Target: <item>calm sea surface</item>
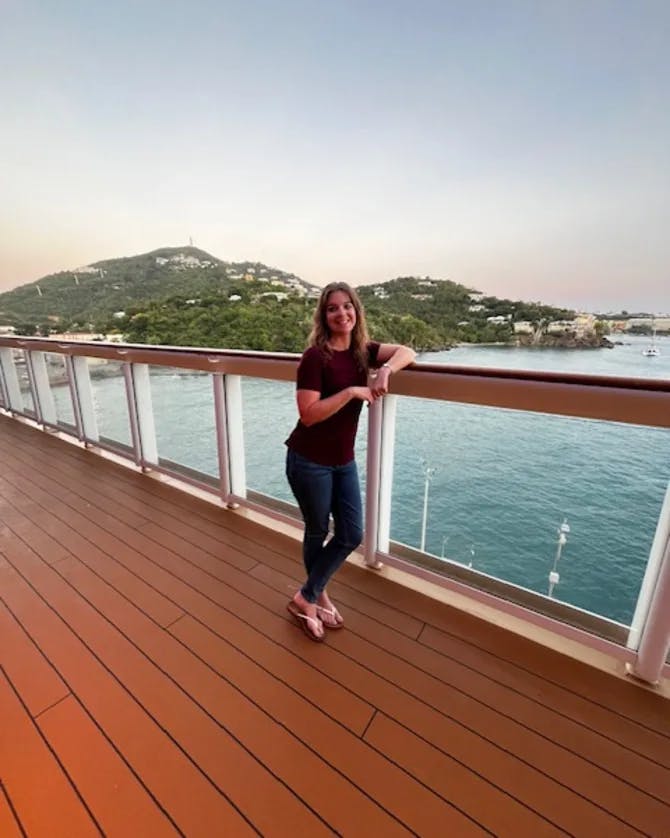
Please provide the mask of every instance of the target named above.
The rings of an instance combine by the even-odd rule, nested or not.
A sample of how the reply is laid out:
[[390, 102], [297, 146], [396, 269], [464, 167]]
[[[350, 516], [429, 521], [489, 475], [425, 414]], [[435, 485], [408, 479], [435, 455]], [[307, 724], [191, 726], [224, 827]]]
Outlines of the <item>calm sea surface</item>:
[[[669, 431], [402, 397], [398, 404], [392, 507], [391, 539], [416, 547], [420, 544], [424, 489], [423, 460], [434, 472], [429, 488], [426, 549], [430, 553], [539, 592], [547, 593], [548, 576], [556, 553], [558, 527], [566, 517], [571, 530], [559, 564], [560, 580], [553, 597], [626, 624], [630, 622], [670, 474], [670, 435]], [[626, 344], [610, 350], [557, 350], [470, 346], [421, 356], [423, 362], [486, 367], [561, 371], [616, 376], [670, 378], [670, 338], [657, 341], [662, 354], [655, 359], [641, 356], [646, 339], [625, 338]], [[152, 389], [160, 455], [213, 475], [217, 471], [212, 388], [208, 377], [152, 369]], [[293, 385], [244, 379], [243, 384], [245, 449], [248, 487], [285, 500], [293, 501], [284, 476], [285, 441], [296, 420]], [[123, 442], [130, 443], [122, 379], [112, 378], [93, 381], [101, 434]], [[366, 418], [364, 409], [356, 451], [363, 483], [365, 476]]]

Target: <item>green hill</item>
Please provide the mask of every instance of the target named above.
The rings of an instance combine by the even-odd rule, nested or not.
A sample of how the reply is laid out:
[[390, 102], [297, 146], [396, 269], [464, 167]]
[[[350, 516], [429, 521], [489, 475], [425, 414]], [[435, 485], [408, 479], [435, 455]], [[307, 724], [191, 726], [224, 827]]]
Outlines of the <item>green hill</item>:
[[447, 346], [457, 342], [509, 342], [513, 337], [513, 323], [527, 321], [538, 326], [554, 320], [572, 319], [576, 313], [572, 310], [487, 296], [452, 281], [404, 276], [379, 285], [358, 288], [369, 318], [373, 321], [394, 315], [410, 322], [418, 321], [424, 325], [423, 333], [432, 338], [431, 342]]
[[[289, 273], [254, 262], [226, 263], [197, 248], [164, 248], [137, 256], [103, 261], [71, 271], [59, 272], [0, 295], [0, 323], [14, 325], [23, 333], [76, 330], [123, 333], [128, 342], [190, 346], [213, 346], [271, 351], [302, 351], [311, 326], [314, 298], [321, 290]], [[420, 350], [445, 349], [457, 342], [510, 342], [514, 336], [513, 322], [528, 321], [536, 326], [553, 320], [572, 319], [574, 312], [538, 304], [487, 297], [453, 281], [415, 277], [400, 277], [378, 285], [358, 288], [368, 316], [371, 335], [380, 341], [406, 343]]]
[[59, 330], [78, 327], [84, 329], [102, 324], [115, 313], [151, 300], [165, 299], [178, 294], [190, 299], [208, 295], [230, 295], [242, 284], [251, 281], [282, 291], [290, 290], [307, 294], [313, 287], [291, 274], [253, 262], [225, 262], [195, 247], [161, 249], [137, 256], [101, 261], [76, 269], [49, 275], [0, 295], [0, 323], [18, 325], [23, 323], [44, 324], [50, 323]]

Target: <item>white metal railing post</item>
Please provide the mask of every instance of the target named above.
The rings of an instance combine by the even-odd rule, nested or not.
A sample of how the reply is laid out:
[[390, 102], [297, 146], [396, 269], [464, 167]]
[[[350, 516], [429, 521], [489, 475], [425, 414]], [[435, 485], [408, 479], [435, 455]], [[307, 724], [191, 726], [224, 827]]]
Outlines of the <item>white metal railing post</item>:
[[225, 504], [230, 503], [231, 487], [229, 448], [225, 386], [225, 375], [218, 373], [213, 373], [212, 380], [214, 399], [215, 421], [220, 488], [220, 495]]
[[123, 363], [123, 369], [126, 391], [131, 434], [136, 464], [145, 470], [159, 463], [150, 383], [149, 364]]
[[96, 444], [99, 440], [99, 434], [94, 404], [93, 395], [87, 358], [83, 356], [73, 356], [72, 361], [72, 369], [74, 386], [76, 394], [81, 426], [81, 438], [83, 442]]
[[670, 537], [665, 543], [663, 556], [656, 581], [645, 624], [642, 630], [636, 658], [629, 668], [630, 675], [655, 685], [659, 680], [670, 649]]
[[6, 386], [4, 380], [4, 374], [1, 363], [0, 366], [0, 408], [8, 409], [8, 400], [6, 394]]
[[23, 413], [23, 405], [17, 371], [14, 362], [13, 349], [4, 347], [0, 348], [0, 364], [4, 381], [6, 401], [6, 407], [13, 412]]
[[663, 559], [665, 549], [670, 536], [670, 483], [669, 481], [665, 494], [641, 586], [627, 641], [627, 648], [635, 650], [639, 649], [642, 632], [648, 617]]
[[64, 357], [68, 387], [70, 394], [74, 420], [78, 439], [83, 442], [84, 436], [78, 393], [76, 385], [75, 373], [72, 355], [68, 355]]
[[377, 550], [388, 554], [390, 547], [390, 530], [395, 440], [396, 418], [398, 396], [387, 394], [382, 400], [382, 420], [380, 458], [380, 482], [379, 489]]
[[139, 431], [132, 372], [132, 367], [130, 363], [123, 362], [121, 369], [123, 375], [126, 395], [126, 402], [134, 460], [136, 466], [141, 467], [142, 459], [141, 445]]
[[53, 394], [51, 390], [46, 362], [46, 354], [41, 351], [25, 352], [30, 358], [30, 363], [34, 387], [34, 395], [36, 411], [42, 425], [57, 425], [57, 416]]
[[382, 423], [383, 415], [382, 400], [378, 400], [370, 405], [368, 413], [367, 465], [366, 474], [365, 517], [363, 548], [364, 547], [364, 563], [370, 567], [380, 567], [377, 557], [379, 514], [380, 467], [381, 455]]
[[241, 376], [237, 375], [226, 374], [224, 378], [225, 403], [230, 483], [230, 493], [238, 497], [246, 499], [246, 474], [243, 427], [243, 404], [242, 399]]
[[159, 460], [152, 399], [149, 365], [133, 363], [132, 368], [132, 375], [134, 386], [135, 401], [137, 412], [138, 425], [143, 467], [158, 465]]
[[38, 423], [43, 424], [41, 406], [37, 389], [33, 364], [32, 352], [28, 350], [24, 350], [24, 356], [29, 388], [31, 395], [35, 417]]

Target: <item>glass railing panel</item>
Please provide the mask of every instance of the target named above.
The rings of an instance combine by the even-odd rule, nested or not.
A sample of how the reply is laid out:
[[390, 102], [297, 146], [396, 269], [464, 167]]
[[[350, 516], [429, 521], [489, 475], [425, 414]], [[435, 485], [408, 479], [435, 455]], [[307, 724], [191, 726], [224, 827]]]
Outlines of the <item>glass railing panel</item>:
[[28, 369], [28, 361], [27, 354], [23, 349], [14, 350], [14, 363], [18, 379], [21, 396], [22, 406], [22, 412], [29, 416], [36, 417], [35, 407], [30, 385], [30, 379]]
[[150, 366], [149, 371], [156, 438], [160, 465], [174, 472], [209, 483], [218, 482], [219, 474], [213, 389], [211, 377], [208, 373], [160, 366]]
[[247, 490], [294, 505], [295, 501], [285, 476], [286, 440], [297, 422], [297, 409], [295, 401], [295, 387], [292, 383], [244, 377], [242, 381], [243, 424]]
[[50, 389], [53, 397], [58, 425], [69, 431], [73, 431], [76, 425], [67, 373], [66, 356], [54, 353], [45, 353], [45, 361]]
[[[252, 493], [257, 493], [290, 504], [293, 508], [294, 514], [299, 515], [295, 501], [285, 475], [286, 441], [297, 423], [298, 414], [295, 396], [295, 384], [291, 382], [281, 382], [264, 379], [244, 378], [242, 382], [243, 418], [247, 488]], [[355, 452], [361, 483], [361, 492], [365, 492], [365, 473], [367, 442], [367, 411], [364, 407], [361, 414]]]
[[94, 408], [100, 441], [126, 453], [132, 451], [132, 440], [122, 362], [88, 357], [87, 361], [91, 383]]
[[[669, 476], [670, 432], [663, 430], [410, 398], [399, 399], [395, 443], [391, 530], [391, 540], [419, 550], [424, 522], [424, 497], [428, 481], [428, 500], [425, 521], [425, 555], [429, 566], [450, 573], [453, 568], [466, 568], [543, 595], [548, 596], [551, 570], [560, 575], [551, 598], [628, 626], [631, 621]], [[559, 530], [565, 519], [569, 529], [561, 546]], [[477, 584], [477, 573], [471, 575], [472, 584]]]

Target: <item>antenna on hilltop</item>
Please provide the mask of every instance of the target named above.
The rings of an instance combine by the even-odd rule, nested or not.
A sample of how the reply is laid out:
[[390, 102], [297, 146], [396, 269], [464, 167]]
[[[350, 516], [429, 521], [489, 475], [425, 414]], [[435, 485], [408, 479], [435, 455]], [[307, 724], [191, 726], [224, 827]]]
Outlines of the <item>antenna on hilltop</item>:
[[41, 298], [43, 296], [42, 291], [39, 285], [36, 286], [38, 293], [38, 294]]
[[189, 246], [193, 247], [193, 241], [192, 237], [189, 237]]

